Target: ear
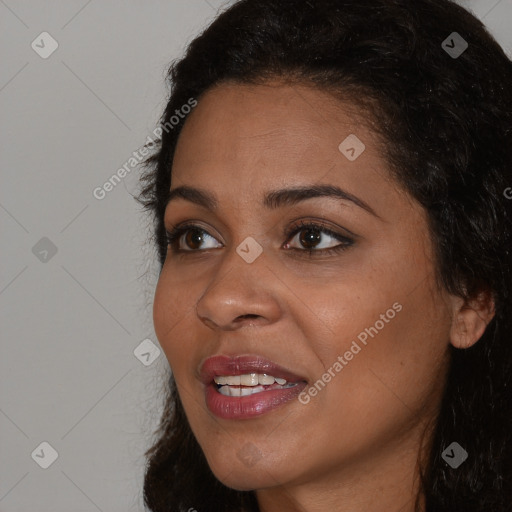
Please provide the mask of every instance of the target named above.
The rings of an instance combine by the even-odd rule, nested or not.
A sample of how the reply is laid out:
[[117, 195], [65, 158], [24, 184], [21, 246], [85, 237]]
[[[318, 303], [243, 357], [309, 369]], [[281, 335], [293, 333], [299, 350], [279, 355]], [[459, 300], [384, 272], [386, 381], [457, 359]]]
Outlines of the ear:
[[459, 297], [453, 297], [453, 310], [452, 323], [450, 333], [450, 341], [453, 346], [457, 348], [464, 349], [471, 347], [481, 338], [487, 326], [495, 315], [495, 304], [492, 295], [489, 291], [482, 291], [474, 298], [467, 301]]

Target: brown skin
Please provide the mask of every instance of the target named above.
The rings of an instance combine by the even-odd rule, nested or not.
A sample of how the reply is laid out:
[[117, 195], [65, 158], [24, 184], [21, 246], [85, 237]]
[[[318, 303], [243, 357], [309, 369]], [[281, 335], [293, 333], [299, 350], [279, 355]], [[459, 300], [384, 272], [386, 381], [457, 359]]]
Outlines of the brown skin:
[[[423, 431], [438, 409], [447, 369], [449, 343], [462, 348], [477, 342], [493, 315], [492, 304], [485, 301], [465, 306], [462, 301], [435, 286], [433, 252], [424, 210], [391, 179], [387, 165], [380, 155], [375, 134], [356, 115], [357, 107], [311, 87], [276, 83], [259, 86], [223, 84], [207, 92], [187, 120], [179, 140], [173, 164], [171, 190], [181, 185], [199, 187], [217, 195], [220, 207], [215, 213], [181, 198], [170, 203], [164, 215], [167, 228], [189, 219], [205, 230], [202, 243], [186, 235], [181, 238], [180, 249], [196, 252], [173, 253], [170, 248], [153, 298], [155, 332], [171, 366], [189, 422], [214, 474], [227, 486], [242, 490], [255, 489], [262, 512], [346, 510], [353, 512], [413, 511], [417, 482], [416, 462]], [[226, 420], [215, 417], [206, 407], [203, 388], [196, 375], [199, 366], [207, 357], [218, 354], [260, 354], [302, 376], [312, 385], [348, 350], [358, 334], [374, 324], [396, 302], [403, 309], [379, 331], [327, 385], [306, 406], [295, 399], [279, 408], [250, 420]], [[274, 210], [263, 207], [262, 196], [269, 190], [312, 184], [335, 184], [368, 203], [378, 217], [347, 200], [315, 198]], [[342, 235], [357, 234], [353, 245], [338, 253], [322, 256], [320, 250], [341, 244], [338, 240], [322, 232], [321, 241], [307, 245], [310, 234], [306, 229], [288, 239], [283, 235], [300, 220], [323, 221]], [[367, 147], [355, 161], [348, 161], [337, 146], [353, 132]], [[263, 247], [263, 253], [250, 265], [235, 250], [248, 235]], [[255, 455], [255, 465], [248, 464], [239, 456], [250, 444]], [[308, 246], [319, 252], [311, 257], [304, 251]]]

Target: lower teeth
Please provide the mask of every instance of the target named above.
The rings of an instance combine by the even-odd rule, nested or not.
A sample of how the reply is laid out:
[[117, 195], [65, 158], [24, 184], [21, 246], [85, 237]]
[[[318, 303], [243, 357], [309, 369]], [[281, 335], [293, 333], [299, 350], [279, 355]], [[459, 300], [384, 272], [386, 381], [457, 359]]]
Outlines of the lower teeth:
[[265, 391], [276, 389], [285, 389], [296, 386], [298, 383], [287, 383], [282, 386], [274, 383], [274, 384], [265, 386], [261, 385], [249, 387], [247, 386], [235, 386], [223, 385], [217, 388], [219, 393], [225, 396], [233, 396], [238, 397], [243, 396], [247, 396]]

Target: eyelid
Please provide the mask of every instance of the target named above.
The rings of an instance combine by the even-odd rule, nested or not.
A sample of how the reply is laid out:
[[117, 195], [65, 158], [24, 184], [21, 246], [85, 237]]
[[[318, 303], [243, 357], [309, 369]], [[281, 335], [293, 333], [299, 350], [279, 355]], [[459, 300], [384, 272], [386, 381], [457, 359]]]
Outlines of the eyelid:
[[344, 239], [353, 238], [355, 241], [361, 238], [361, 237], [347, 228], [333, 224], [333, 223], [321, 218], [311, 217], [306, 217], [305, 220], [303, 217], [291, 221], [292, 227], [285, 231], [284, 234], [291, 233], [296, 229], [303, 226], [307, 227], [311, 224], [313, 224], [322, 231], [328, 231], [332, 236], [339, 237], [343, 237]]

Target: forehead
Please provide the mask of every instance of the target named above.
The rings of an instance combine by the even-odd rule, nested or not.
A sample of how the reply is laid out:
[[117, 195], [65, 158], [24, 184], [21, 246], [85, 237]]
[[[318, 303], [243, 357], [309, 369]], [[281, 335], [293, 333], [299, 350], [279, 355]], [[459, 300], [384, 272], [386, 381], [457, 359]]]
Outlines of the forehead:
[[339, 146], [347, 137], [355, 135], [365, 144], [364, 152], [358, 159], [361, 163], [351, 162], [348, 167], [357, 168], [364, 162], [367, 167], [382, 167], [382, 162], [375, 143], [377, 137], [366, 125], [364, 116], [354, 104], [340, 101], [323, 91], [302, 85], [288, 85], [280, 83], [271, 83], [263, 85], [231, 84], [220, 85], [206, 92], [200, 99], [193, 112], [188, 116], [179, 138], [173, 161], [173, 178], [182, 181], [186, 175], [192, 179], [192, 173], [199, 173], [202, 180], [208, 178], [203, 174], [226, 173], [231, 168], [247, 178], [257, 171], [264, 180], [264, 173], [287, 179], [299, 173], [308, 175], [308, 179], [318, 178], [335, 165], [344, 166], [349, 162], [340, 151]]
[[[288, 85], [272, 83], [267, 85], [222, 84], [206, 92], [200, 99], [197, 106], [189, 116], [182, 131], [183, 139], [190, 132], [202, 140], [208, 140], [224, 143], [229, 136], [236, 146], [250, 143], [256, 146], [268, 147], [279, 146], [283, 139], [299, 148], [299, 140], [303, 143], [312, 137], [314, 141], [338, 139], [340, 135], [340, 130], [368, 131], [364, 125], [364, 118], [357, 107], [349, 102], [342, 102], [323, 91], [302, 85]], [[197, 147], [198, 152], [210, 148]]]

